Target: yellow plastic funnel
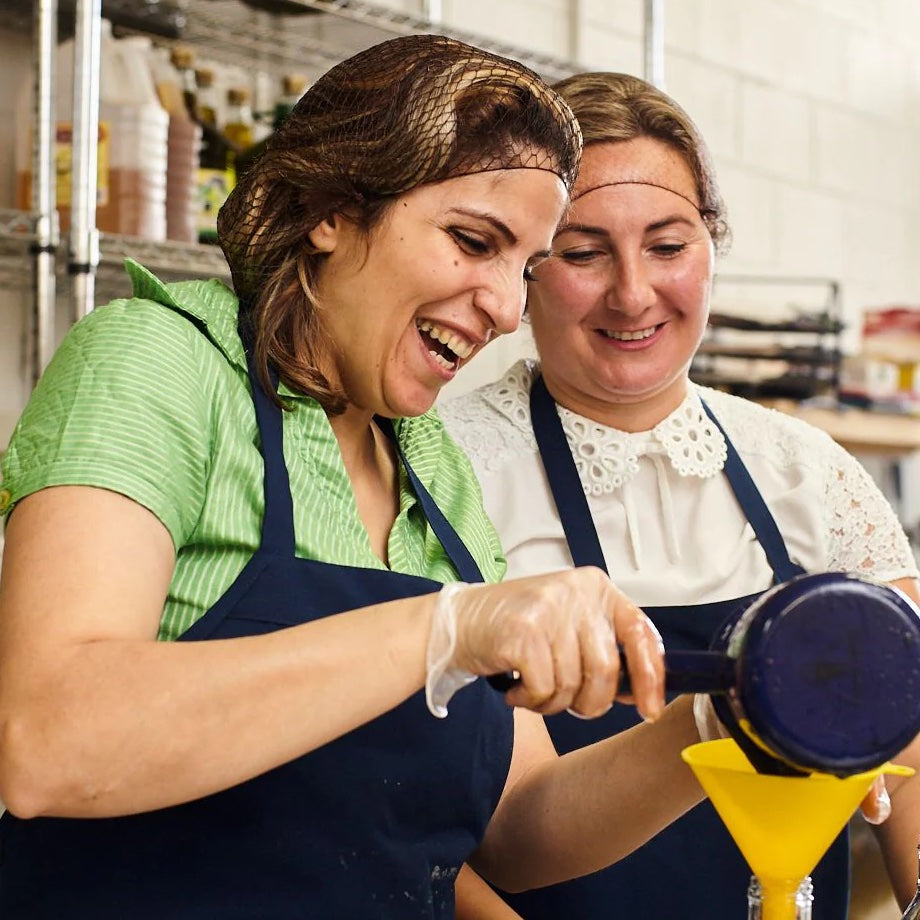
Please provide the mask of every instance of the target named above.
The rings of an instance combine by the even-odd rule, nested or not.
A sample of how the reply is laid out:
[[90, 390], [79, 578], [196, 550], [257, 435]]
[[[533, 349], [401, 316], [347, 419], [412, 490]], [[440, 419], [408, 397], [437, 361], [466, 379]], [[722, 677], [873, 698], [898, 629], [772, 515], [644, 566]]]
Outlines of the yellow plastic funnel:
[[759, 881], [763, 891], [763, 920], [795, 920], [795, 892], [802, 879], [810, 873], [868, 792], [873, 781], [881, 774], [912, 775], [913, 769], [888, 763], [873, 770], [843, 778], [816, 773], [806, 776], [780, 776], [757, 773], [733, 739], [725, 739], [692, 745], [682, 752], [683, 759], [688, 763]]

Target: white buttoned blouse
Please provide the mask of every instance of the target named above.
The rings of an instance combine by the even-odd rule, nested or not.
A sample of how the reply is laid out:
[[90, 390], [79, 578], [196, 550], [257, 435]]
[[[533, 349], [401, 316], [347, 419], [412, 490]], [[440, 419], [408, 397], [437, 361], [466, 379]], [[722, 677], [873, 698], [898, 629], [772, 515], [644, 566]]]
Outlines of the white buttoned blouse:
[[[637, 604], [648, 606], [688, 605], [742, 597], [768, 588], [773, 573], [722, 472], [726, 457], [725, 439], [704, 413], [700, 398], [705, 400], [738, 452], [777, 523], [792, 560], [809, 572], [848, 571], [887, 581], [919, 575], [908, 540], [892, 508], [863, 467], [825, 433], [801, 421], [737, 397], [691, 384], [683, 404], [650, 431], [630, 433], [604, 426], [559, 407], [559, 414], [589, 505], [611, 577]], [[539, 364], [520, 360], [499, 380], [437, 407], [448, 430], [470, 456], [482, 487], [486, 510], [498, 529], [511, 577], [569, 568], [572, 563], [530, 423], [529, 391]]]

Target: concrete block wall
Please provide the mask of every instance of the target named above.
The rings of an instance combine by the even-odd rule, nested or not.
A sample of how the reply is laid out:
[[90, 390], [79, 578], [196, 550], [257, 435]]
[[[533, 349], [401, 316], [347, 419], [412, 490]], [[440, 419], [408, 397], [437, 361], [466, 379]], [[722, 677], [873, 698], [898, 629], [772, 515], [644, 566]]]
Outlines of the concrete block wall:
[[[665, 0], [664, 88], [683, 105], [699, 125], [711, 147], [733, 230], [733, 247], [718, 267], [725, 274], [809, 275], [840, 280], [847, 349], [857, 348], [862, 309], [896, 302], [920, 304], [920, 116], [920, 3], [902, 0]], [[587, 67], [643, 74], [643, 0], [543, 0], [539, 4], [523, 0], [442, 0], [443, 19], [577, 61]], [[495, 343], [450, 387], [453, 394], [498, 375], [513, 356], [528, 349], [526, 336], [518, 343]], [[784, 306], [769, 289], [747, 293], [765, 311]], [[494, 30], [496, 7], [502, 8], [502, 22], [516, 21], [513, 31]], [[546, 21], [552, 22], [552, 35], [543, 31]], [[539, 18], [529, 12], [539, 6]]]
[[[920, 303], [920, 159], [920, 2], [907, 0], [664, 0], [665, 38], [664, 87], [689, 111], [709, 139], [735, 235], [732, 249], [719, 266], [724, 273], [817, 275], [841, 280], [844, 314], [851, 327], [845, 343], [855, 348], [862, 309], [889, 303]], [[441, 0], [442, 18], [451, 26], [581, 63], [586, 68], [643, 73], [643, 0]], [[20, 409], [28, 390], [19, 370], [28, 310], [23, 291], [0, 291], [0, 439], [5, 440], [4, 419]], [[529, 346], [526, 334], [495, 343], [450, 386], [455, 393], [493, 378]], [[26, 65], [28, 52], [20, 38], [0, 32], [0, 80], [5, 86]], [[0, 207], [12, 197], [12, 140], [0, 126]], [[382, 4], [418, 15], [422, 0], [377, 0]], [[0, 125], [12, 125], [12, 93], [0, 97]], [[765, 312], [775, 306], [775, 294], [762, 295]]]

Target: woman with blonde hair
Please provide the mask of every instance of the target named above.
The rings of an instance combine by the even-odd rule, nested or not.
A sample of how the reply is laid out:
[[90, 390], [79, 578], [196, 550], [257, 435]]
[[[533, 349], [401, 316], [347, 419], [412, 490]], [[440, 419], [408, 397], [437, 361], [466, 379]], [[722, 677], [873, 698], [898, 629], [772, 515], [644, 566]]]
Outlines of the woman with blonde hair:
[[[892, 584], [916, 602], [918, 569], [896, 515], [861, 466], [821, 431], [746, 400], [699, 386], [689, 378], [690, 365], [707, 323], [716, 255], [728, 245], [728, 225], [709, 152], [695, 124], [673, 99], [637, 76], [586, 72], [555, 85], [578, 119], [586, 144], [570, 207], [554, 237], [551, 257], [538, 267], [529, 286], [527, 311], [539, 359], [517, 362], [500, 380], [440, 407], [443, 420], [471, 457], [514, 578], [563, 571], [574, 565], [602, 567], [656, 624], [669, 651], [707, 649], [725, 620], [773, 586], [803, 573], [849, 572]], [[705, 802], [631, 856], [604, 871], [507, 900], [526, 920], [661, 917], [731, 920], [743, 912], [750, 870], [710, 804]], [[920, 821], [920, 777], [890, 779], [892, 816], [878, 830], [896, 892], [905, 905], [914, 891], [916, 834]], [[616, 705], [601, 719], [585, 721], [564, 713], [545, 719], [557, 749], [564, 755], [630, 728], [639, 716], [630, 706]], [[814, 920], [846, 917], [848, 893], [847, 840], [843, 834], [815, 872]], [[920, 767], [920, 743], [914, 742], [898, 761]], [[634, 765], [656, 771], [662, 764], [656, 760]]]

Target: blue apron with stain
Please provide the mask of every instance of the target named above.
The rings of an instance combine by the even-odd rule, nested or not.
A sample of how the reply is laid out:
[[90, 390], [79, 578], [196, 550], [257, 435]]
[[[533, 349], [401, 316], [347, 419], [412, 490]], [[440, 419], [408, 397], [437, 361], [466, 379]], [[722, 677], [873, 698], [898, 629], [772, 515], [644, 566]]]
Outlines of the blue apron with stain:
[[[452, 699], [450, 717], [442, 721], [429, 714], [422, 690], [383, 715], [312, 752], [232, 788], [189, 803], [132, 816], [109, 819], [18, 819], [7, 813], [0, 821], [0, 915], [6, 920], [83, 920], [254, 920], [416, 918], [445, 920], [454, 916], [454, 881], [461, 865], [476, 848], [503, 789], [511, 758], [512, 712], [486, 681], [476, 681]], [[434, 592], [442, 585], [422, 577], [295, 558], [292, 498], [282, 450], [282, 412], [266, 395], [249, 368], [265, 468], [265, 513], [260, 547], [222, 598], [180, 638], [188, 642], [232, 638], [269, 632], [371, 604]], [[477, 564], [399, 452], [423, 511], [463, 581], [483, 581]], [[394, 442], [391, 423], [377, 420]]]
[[[516, 895], [502, 895], [527, 920], [634, 920], [684, 918], [695, 920], [739, 920], [746, 916], [750, 869], [709, 801], [701, 803], [638, 850], [608, 869], [568, 882]], [[533, 429], [574, 564], [607, 567], [578, 473], [555, 405], [541, 377], [534, 382], [530, 397]], [[770, 563], [777, 584], [804, 572], [791, 561], [777, 526], [740, 457], [706, 404], [705, 412], [725, 437], [727, 452], [725, 474]], [[668, 650], [705, 650], [727, 617], [752, 603], [759, 595], [705, 604], [642, 608], [661, 633]], [[813, 920], [845, 920], [849, 896], [847, 835], [844, 829], [812, 875], [815, 888]], [[592, 743], [635, 725], [640, 720], [633, 705], [616, 704], [604, 717], [587, 721], [561, 713], [545, 720], [560, 755]]]

